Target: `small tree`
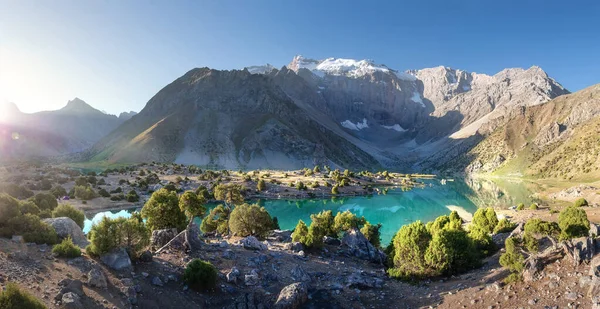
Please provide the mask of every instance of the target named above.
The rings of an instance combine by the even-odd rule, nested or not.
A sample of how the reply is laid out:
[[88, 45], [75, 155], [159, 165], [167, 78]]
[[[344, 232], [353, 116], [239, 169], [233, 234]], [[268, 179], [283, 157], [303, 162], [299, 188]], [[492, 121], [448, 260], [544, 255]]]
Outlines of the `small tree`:
[[314, 173], [320, 173], [321, 171], [319, 166], [317, 165], [316, 165], [313, 170]]
[[202, 232], [207, 233], [216, 231], [220, 234], [227, 234], [229, 231], [229, 225], [228, 223], [231, 210], [230, 208], [222, 205], [218, 205], [217, 207], [213, 208], [210, 212], [202, 221], [200, 228]]
[[478, 265], [479, 261], [476, 255], [476, 251], [472, 242], [467, 233], [463, 230], [443, 230], [434, 235], [425, 253], [425, 262], [439, 274], [450, 275], [459, 273], [468, 270]]
[[126, 196], [126, 200], [129, 202], [134, 203], [139, 201], [139, 196], [135, 190], [130, 190]]
[[260, 191], [264, 191], [266, 188], [266, 184], [264, 180], [262, 179], [260, 179], [257, 184], [257, 190]]
[[15, 283], [9, 282], [6, 286], [5, 290], [0, 289], [0, 308], [5, 309], [46, 309], [47, 307], [40, 301], [32, 295], [27, 292], [20, 289]]
[[517, 207], [516, 208], [517, 211], [520, 211], [525, 209], [525, 204], [523, 203], [519, 203]]
[[306, 242], [306, 238], [308, 235], [308, 228], [305, 223], [301, 220], [300, 219], [294, 230], [292, 234], [292, 241], [295, 242], [305, 243]]
[[189, 220], [193, 220], [194, 217], [202, 217], [206, 214], [207, 208], [203, 205], [207, 202], [203, 195], [198, 195], [192, 191], [185, 191], [179, 199], [179, 207], [181, 211], [185, 213], [185, 214]]
[[19, 204], [19, 209], [22, 215], [23, 214], [28, 214], [39, 215], [40, 211], [40, 210], [36, 204], [31, 201], [27, 200], [29, 201], [21, 201]]
[[75, 223], [82, 228], [84, 227], [85, 215], [82, 211], [75, 208], [70, 204], [60, 204], [52, 213], [52, 217], [56, 218], [61, 217], [67, 217], [72, 219]]
[[359, 229], [366, 223], [366, 219], [363, 217], [358, 217], [354, 214], [347, 210], [347, 211], [337, 213], [334, 219], [334, 226], [333, 230], [334, 230], [336, 234], [347, 231], [354, 228]]
[[184, 213], [179, 209], [179, 201], [176, 192], [170, 191], [163, 188], [153, 193], [150, 199], [146, 203], [142, 209], [141, 214], [143, 218], [147, 219], [147, 223], [146, 223], [151, 230], [155, 230], [171, 228], [176, 228], [180, 231], [186, 228], [187, 219]]
[[425, 225], [418, 220], [408, 225], [402, 226], [393, 240], [394, 255], [392, 268], [388, 269], [390, 276], [402, 279], [421, 278], [428, 274], [428, 267], [424, 257], [432, 236], [427, 230]]
[[334, 228], [334, 217], [331, 210], [324, 210], [317, 214], [313, 214], [310, 216], [311, 220], [311, 225], [319, 229], [321, 234], [325, 236], [336, 237], [339, 235]]
[[587, 200], [584, 198], [580, 198], [576, 200], [574, 204], [575, 207], [582, 207], [587, 206], [589, 205]]
[[361, 233], [368, 239], [371, 244], [377, 248], [379, 248], [379, 247], [381, 243], [380, 235], [380, 231], [382, 226], [380, 223], [376, 225], [372, 225], [368, 222], [366, 222], [364, 226], [360, 229]]
[[262, 237], [269, 231], [272, 230], [273, 224], [271, 217], [264, 207], [254, 204], [255, 205], [241, 204], [243, 205], [236, 206], [231, 213], [229, 219], [229, 228], [234, 235], [243, 237], [251, 235]]
[[98, 223], [93, 225], [88, 235], [91, 244], [86, 248], [86, 252], [92, 255], [98, 256], [111, 251], [117, 248], [122, 247], [126, 248], [130, 255], [136, 257], [142, 249], [149, 245], [150, 237], [150, 231], [144, 223], [141, 216], [136, 212], [129, 218], [118, 218], [112, 219], [105, 217]]
[[[495, 212], [493, 208], [490, 207], [486, 208], [481, 208], [476, 211], [473, 217], [472, 226], [476, 226], [479, 229], [487, 233], [492, 233], [494, 229], [498, 223], [498, 220]], [[473, 229], [473, 227], [470, 228]]]
[[34, 203], [41, 209], [39, 210], [43, 210], [47, 209], [52, 211], [53, 210], [58, 206], [58, 203], [55, 196], [51, 194], [42, 192], [43, 193], [39, 193], [34, 196]]
[[305, 190], [306, 188], [303, 182], [302, 181], [298, 181], [296, 184], [297, 191], [298, 190]]
[[570, 206], [565, 209], [559, 214], [558, 223], [561, 230], [560, 239], [569, 239], [588, 235], [590, 227], [590, 224], [585, 211], [579, 207]]
[[208, 261], [203, 261], [199, 259], [193, 259], [186, 267], [183, 277], [184, 281], [193, 289], [198, 290], [206, 290], [214, 288], [216, 286], [218, 275], [217, 269]]
[[244, 203], [244, 198], [242, 194], [243, 188], [239, 185], [233, 184], [223, 185], [225, 184], [220, 184], [215, 187], [214, 192], [215, 199], [220, 200], [224, 202], [228, 205], [238, 205]]
[[538, 210], [538, 205], [536, 203], [532, 203], [529, 208], [531, 210]]
[[517, 247], [517, 243], [516, 238], [510, 237], [505, 240], [505, 252], [500, 257], [499, 261], [502, 266], [508, 268], [511, 273], [512, 274], [504, 280], [508, 283], [509, 282], [519, 281], [522, 277], [522, 272], [524, 268], [524, 257], [519, 251]]
[[67, 196], [68, 193], [67, 193], [66, 189], [59, 185], [57, 185], [50, 190], [50, 193], [56, 197], [54, 198], [60, 198], [64, 196]]
[[339, 190], [338, 185], [336, 185], [332, 187], [331, 193], [334, 195], [335, 195], [339, 194]]

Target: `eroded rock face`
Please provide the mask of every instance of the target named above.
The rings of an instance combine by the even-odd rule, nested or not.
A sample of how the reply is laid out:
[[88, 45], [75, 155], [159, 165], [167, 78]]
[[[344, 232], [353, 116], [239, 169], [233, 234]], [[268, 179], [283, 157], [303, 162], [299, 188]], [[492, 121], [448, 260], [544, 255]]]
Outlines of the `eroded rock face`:
[[107, 280], [105, 276], [102, 272], [102, 271], [96, 268], [93, 268], [88, 274], [88, 285], [92, 287], [96, 287], [104, 289], [107, 288]]
[[308, 286], [304, 283], [300, 282], [298, 283], [294, 283], [287, 286], [282, 289], [279, 294], [276, 302], [274, 308], [279, 309], [296, 309], [301, 307], [308, 299]]
[[72, 239], [74, 244], [84, 249], [89, 243], [86, 237], [83, 233], [81, 228], [71, 218], [65, 217], [60, 217], [58, 218], [51, 218], [43, 219], [43, 222], [47, 223], [53, 227], [56, 231], [58, 235], [62, 240], [70, 236]]
[[103, 263], [112, 269], [119, 271], [122, 270], [127, 270], [132, 268], [132, 264], [129, 256], [127, 252], [124, 248], [119, 248], [109, 253], [102, 255], [100, 258]]
[[165, 229], [157, 230], [152, 231], [151, 241], [151, 245], [156, 248], [160, 248], [167, 244], [172, 239], [177, 236], [177, 229], [173, 228], [169, 229]]
[[346, 247], [350, 254], [358, 258], [366, 260], [377, 263], [383, 263], [385, 260], [385, 254], [380, 250], [374, 247], [358, 229], [351, 229], [345, 233], [341, 241], [342, 246]]

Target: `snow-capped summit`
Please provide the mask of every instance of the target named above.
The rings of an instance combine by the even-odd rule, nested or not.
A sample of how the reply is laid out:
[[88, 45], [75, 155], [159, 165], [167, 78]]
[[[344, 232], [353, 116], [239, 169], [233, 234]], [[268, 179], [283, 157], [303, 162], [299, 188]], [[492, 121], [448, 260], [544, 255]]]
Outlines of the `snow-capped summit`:
[[377, 64], [372, 60], [368, 60], [366, 59], [360, 60], [341, 58], [329, 58], [322, 60], [317, 60], [305, 58], [301, 55], [297, 55], [288, 66], [288, 68], [296, 72], [301, 69], [307, 69], [311, 71], [316, 75], [322, 77], [325, 75], [344, 76], [355, 78], [360, 77], [377, 72], [388, 73], [394, 73], [398, 79], [413, 81], [417, 79], [412, 74], [398, 71], [391, 69], [385, 65], [381, 64]]

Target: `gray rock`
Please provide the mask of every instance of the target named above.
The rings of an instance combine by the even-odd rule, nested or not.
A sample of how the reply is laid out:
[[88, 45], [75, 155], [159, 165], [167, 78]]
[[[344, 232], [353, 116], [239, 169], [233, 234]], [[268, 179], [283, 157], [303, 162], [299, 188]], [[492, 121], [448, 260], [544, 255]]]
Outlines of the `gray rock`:
[[161, 279], [157, 276], [156, 276], [152, 278], [152, 284], [156, 286], [160, 286], [160, 287], [164, 286], [164, 285]]
[[113, 251], [103, 255], [100, 258], [103, 263], [112, 269], [117, 271], [124, 270], [129, 270], [132, 268], [132, 264], [128, 254], [125, 248], [114, 249]]
[[295, 252], [303, 251], [304, 249], [304, 247], [302, 243], [298, 242], [290, 242], [292, 243], [287, 243], [284, 245], [284, 249], [289, 250]]
[[350, 288], [367, 289], [375, 288], [379, 288], [383, 287], [383, 280], [379, 278], [373, 277], [368, 276], [360, 272], [356, 272], [347, 277], [346, 282], [346, 286]]
[[572, 292], [569, 292], [565, 293], [565, 299], [573, 301], [577, 300], [578, 296], [577, 293]]
[[575, 267], [584, 262], [588, 262], [592, 259], [595, 254], [595, 245], [594, 240], [590, 237], [580, 237], [563, 242], [562, 245], [565, 252], [572, 260]]
[[170, 229], [166, 229], [156, 230], [152, 231], [151, 241], [151, 245], [156, 248], [160, 248], [167, 244], [168, 242], [178, 235], [177, 230], [176, 228], [172, 228]]
[[597, 224], [593, 223], [590, 222], [590, 226], [589, 235], [591, 237], [596, 237], [600, 236], [600, 228]]
[[268, 238], [274, 240], [281, 242], [291, 242], [291, 237], [292, 231], [290, 230], [273, 230], [270, 234]]
[[65, 217], [60, 217], [58, 218], [51, 218], [43, 219], [42, 221], [52, 226], [56, 231], [59, 238], [64, 239], [70, 236], [72, 239], [74, 244], [84, 249], [89, 243], [86, 237], [82, 232], [82, 228], [77, 225], [71, 218]]
[[301, 307], [308, 299], [308, 286], [304, 283], [300, 282], [291, 284], [283, 288], [280, 292], [274, 306], [275, 309], [297, 309]]
[[377, 263], [383, 263], [386, 258], [384, 253], [380, 250], [374, 247], [358, 229], [355, 228], [345, 232], [341, 242], [342, 246], [347, 247], [350, 254], [356, 257], [361, 259], [366, 260]]
[[325, 244], [335, 246], [337, 246], [341, 245], [341, 241], [339, 239], [327, 236], [324, 236], [323, 240]]
[[257, 285], [259, 282], [259, 277], [258, 273], [256, 269], [252, 269], [254, 270], [251, 270], [250, 274], [245, 275], [245, 285], [250, 286]]
[[241, 274], [239, 270], [235, 267], [233, 267], [226, 275], [227, 282], [233, 283], [237, 283], [237, 281], [239, 278]]
[[232, 260], [235, 259], [235, 254], [232, 249], [228, 249], [224, 251], [222, 255], [223, 258], [226, 259]]
[[128, 300], [132, 305], [136, 305], [138, 302], [137, 296], [138, 292], [134, 286], [130, 286], [129, 288], [128, 286], [126, 293]]
[[244, 248], [254, 250], [267, 250], [267, 246], [261, 242], [253, 236], [249, 236], [245, 238], [241, 240], [240, 239], [240, 243]]
[[62, 302], [61, 308], [68, 309], [82, 309], [84, 308], [82, 303], [81, 302], [81, 297], [75, 293], [69, 292], [64, 294], [63, 295], [61, 300]]
[[14, 242], [19, 243], [25, 243], [23, 236], [17, 235], [13, 235], [11, 240]]
[[153, 257], [152, 253], [148, 250], [146, 250], [140, 255], [139, 260], [139, 261], [147, 263], [152, 262], [153, 258]]
[[299, 265], [295, 265], [291, 270], [291, 274], [293, 278], [294, 281], [309, 282], [311, 281], [311, 278], [309, 274]]
[[107, 287], [107, 280], [105, 276], [102, 272], [102, 271], [96, 268], [93, 268], [88, 274], [88, 282], [87, 282], [90, 287], [96, 287], [104, 289], [108, 288]]

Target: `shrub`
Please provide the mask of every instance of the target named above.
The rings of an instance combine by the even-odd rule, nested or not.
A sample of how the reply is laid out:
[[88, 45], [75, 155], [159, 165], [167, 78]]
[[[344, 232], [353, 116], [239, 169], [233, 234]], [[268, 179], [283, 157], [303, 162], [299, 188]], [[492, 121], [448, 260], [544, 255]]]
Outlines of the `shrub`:
[[306, 239], [308, 235], [308, 228], [305, 223], [301, 220], [300, 219], [294, 230], [292, 234], [292, 241], [295, 242], [305, 243]]
[[54, 210], [58, 205], [57, 199], [52, 194], [46, 193], [39, 193], [35, 195], [33, 199], [35, 204], [42, 210], [46, 209], [50, 210]]
[[67, 196], [68, 193], [67, 193], [66, 189], [61, 186], [57, 185], [58, 186], [54, 186], [49, 192], [57, 198], [60, 198], [64, 196]]
[[48, 308], [45, 305], [32, 295], [25, 291], [22, 291], [15, 283], [9, 282], [6, 286], [5, 290], [0, 289], [0, 308], [5, 309], [44, 309]]
[[23, 214], [28, 214], [39, 215], [40, 211], [40, 209], [38, 207], [34, 202], [30, 201], [21, 201], [19, 204], [19, 209], [22, 215]]
[[10, 220], [8, 224], [14, 235], [22, 235], [26, 242], [33, 242], [39, 244], [54, 244], [58, 242], [58, 237], [53, 227], [46, 223], [41, 221], [40, 217], [30, 214], [16, 216]]
[[121, 193], [120, 194], [116, 194], [111, 196], [110, 199], [112, 201], [121, 201], [125, 199], [125, 195]]
[[106, 182], [104, 178], [100, 178], [102, 179], [98, 180], [97, 184], [98, 186], [105, 185], [106, 185]]
[[306, 188], [303, 182], [299, 181], [296, 184], [297, 191], [298, 190], [305, 190]]
[[580, 207], [587, 206], [589, 205], [587, 200], [584, 198], [580, 198], [576, 200], [574, 204], [575, 207]]
[[183, 278], [187, 285], [196, 290], [204, 290], [211, 289], [215, 287], [217, 282], [217, 270], [211, 263], [207, 261], [203, 261], [199, 259], [193, 259], [187, 266], [184, 272]]
[[434, 235], [424, 255], [427, 265], [435, 270], [437, 274], [452, 275], [465, 271], [479, 265], [479, 263], [473, 243], [464, 230], [447, 230], [445, 229]]
[[229, 205], [238, 205], [244, 203], [244, 198], [242, 194], [243, 190], [242, 186], [234, 184], [222, 185], [224, 184], [220, 184], [215, 187], [214, 191], [214, 195], [216, 199], [224, 202]]
[[81, 251], [79, 247], [74, 244], [70, 236], [67, 238], [62, 240], [62, 242], [58, 244], [53, 246], [52, 252], [59, 256], [60, 257], [73, 258], [81, 256]]
[[520, 203], [516, 208], [517, 212], [518, 211], [524, 210], [525, 206], [525, 205], [524, 203]]
[[207, 201], [214, 198], [214, 195], [213, 197], [205, 186], [200, 186], [196, 189], [195, 193], [200, 197], [202, 197]]
[[437, 218], [433, 221], [426, 223], [426, 227], [429, 233], [433, 235], [443, 230], [455, 230], [462, 229], [462, 220], [454, 210], [449, 216], [444, 215]]
[[550, 222], [544, 221], [538, 218], [534, 218], [527, 221], [524, 226], [524, 230], [525, 234], [535, 235], [554, 236], [558, 235], [560, 233], [560, 229], [559, 225], [555, 222]]
[[402, 226], [393, 240], [394, 253], [393, 264], [393, 268], [388, 269], [388, 273], [393, 277], [406, 280], [411, 279], [422, 278], [428, 274], [428, 268], [424, 256], [432, 236], [427, 230], [425, 225], [418, 220], [408, 225]]
[[319, 173], [321, 171], [319, 166], [317, 165], [316, 165], [313, 170], [314, 173]]
[[8, 224], [10, 220], [20, 215], [21, 214], [19, 205], [19, 201], [5, 193], [0, 193], [0, 236], [9, 237], [13, 235], [12, 229]]
[[91, 244], [86, 248], [86, 252], [92, 255], [98, 256], [111, 251], [117, 248], [123, 247], [127, 249], [129, 253], [132, 257], [136, 257], [138, 253], [148, 245], [150, 241], [150, 231], [143, 221], [141, 217], [138, 213], [134, 213], [130, 218], [118, 218], [112, 219], [105, 217], [98, 223], [93, 225], [88, 235]]
[[39, 214], [38, 215], [39, 218], [44, 219], [48, 218], [52, 218], [52, 212], [50, 210], [46, 209], [45, 210], [41, 210]]
[[229, 220], [229, 216], [231, 212], [230, 208], [222, 205], [218, 205], [218, 206], [212, 209], [209, 213], [202, 221], [200, 228], [202, 232], [207, 233], [216, 231], [220, 234], [227, 234], [229, 231], [229, 226], [228, 222]]
[[186, 228], [187, 222], [186, 216], [179, 207], [179, 201], [176, 192], [162, 188], [152, 194], [151, 198], [146, 203], [142, 209], [141, 214], [143, 218], [147, 219], [146, 225], [152, 230], [155, 230], [171, 228], [176, 228], [180, 231]]
[[538, 205], [536, 203], [532, 203], [529, 208], [531, 210], [538, 210]]
[[587, 218], [586, 212], [582, 209], [578, 207], [570, 206], [565, 209], [559, 214], [558, 223], [561, 231], [560, 238], [563, 239], [569, 239], [583, 236], [587, 236], [589, 232], [590, 224]]
[[496, 252], [497, 248], [490, 235], [487, 231], [478, 226], [474, 225], [476, 226], [471, 226], [471, 230], [469, 232], [469, 236], [473, 241], [475, 247], [483, 256], [487, 256], [492, 254]]
[[0, 189], [0, 192], [3, 192], [15, 198], [20, 199], [26, 199], [31, 197], [34, 196], [34, 195], [33, 191], [29, 190], [28, 189], [18, 185], [10, 183], [12, 184], [3, 185]]
[[96, 194], [91, 187], [87, 186], [76, 186], [74, 189], [74, 196], [79, 199], [84, 200], [84, 201], [94, 199], [96, 196]]
[[324, 236], [337, 237], [339, 232], [335, 230], [334, 225], [334, 217], [331, 210], [325, 210], [315, 214], [311, 214], [310, 219], [311, 217], [311, 226], [313, 226], [320, 231], [318, 232]]
[[332, 187], [331, 193], [334, 195], [335, 195], [339, 194], [339, 190], [338, 185], [336, 185]]
[[102, 197], [111, 197], [110, 193], [106, 190], [106, 189], [102, 188], [98, 190], [98, 194]]
[[380, 246], [381, 242], [380, 236], [380, 232], [382, 225], [380, 225], [382, 224], [372, 225], [368, 222], [366, 222], [364, 226], [360, 229], [361, 233], [368, 239], [371, 244], [377, 248]]
[[522, 238], [522, 242], [524, 247], [531, 253], [533, 253], [538, 252], [539, 248], [539, 244], [537, 239], [529, 233], [525, 233]]
[[488, 233], [492, 233], [498, 223], [497, 216], [493, 208], [489, 207], [487, 208], [481, 208], [476, 211], [473, 217], [472, 225], [471, 229], [475, 226], [479, 229]]
[[512, 222], [506, 218], [502, 218], [498, 223], [495, 228], [493, 232], [494, 234], [510, 232], [516, 228], [517, 224]]
[[266, 184], [264, 180], [262, 179], [260, 179], [257, 184], [257, 190], [260, 191], [264, 191], [266, 188]]
[[87, 186], [88, 184], [87, 178], [85, 177], [78, 177], [75, 181], [75, 185], [78, 186]]
[[114, 190], [110, 191], [111, 194], [120, 193], [122, 193], [123, 192], [121, 187], [118, 187]]
[[229, 219], [229, 228], [234, 235], [243, 237], [251, 235], [262, 237], [269, 231], [272, 230], [273, 222], [271, 217], [264, 207], [254, 204], [255, 205], [241, 204], [243, 205], [236, 206], [231, 213]]
[[338, 212], [334, 219], [334, 225], [333, 229], [336, 234], [347, 231], [353, 228], [359, 229], [366, 223], [366, 219], [363, 217], [358, 217], [354, 214], [349, 211], [345, 211], [343, 212]]
[[185, 191], [179, 199], [179, 207], [182, 212], [184, 212], [187, 217], [191, 220], [196, 216], [201, 217], [205, 215], [207, 208], [203, 205], [207, 202], [203, 195], [198, 195], [192, 191]]
[[126, 200], [129, 202], [134, 203], [139, 201], [139, 196], [135, 190], [130, 190], [126, 196]]
[[501, 266], [508, 268], [511, 273], [511, 275], [504, 281], [508, 282], [506, 283], [520, 280], [522, 272], [524, 268], [524, 258], [522, 254], [518, 251], [517, 246], [517, 240], [512, 237], [506, 239], [505, 244], [505, 252], [500, 257], [499, 261]]
[[60, 204], [52, 213], [52, 217], [56, 218], [61, 217], [66, 217], [70, 218], [75, 222], [82, 228], [84, 227], [85, 216], [83, 212], [84, 211], [79, 210], [75, 208], [70, 204]]

